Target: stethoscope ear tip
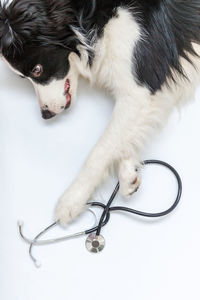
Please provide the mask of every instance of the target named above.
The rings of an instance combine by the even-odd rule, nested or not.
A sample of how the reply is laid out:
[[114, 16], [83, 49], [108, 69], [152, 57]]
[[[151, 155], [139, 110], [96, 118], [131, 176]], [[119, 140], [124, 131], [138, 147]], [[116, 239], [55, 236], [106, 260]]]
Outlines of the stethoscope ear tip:
[[24, 222], [20, 220], [17, 222], [18, 227], [22, 227], [24, 224]]
[[36, 268], [39, 268], [37, 269], [41, 268], [42, 265], [40, 261], [35, 261], [34, 263]]

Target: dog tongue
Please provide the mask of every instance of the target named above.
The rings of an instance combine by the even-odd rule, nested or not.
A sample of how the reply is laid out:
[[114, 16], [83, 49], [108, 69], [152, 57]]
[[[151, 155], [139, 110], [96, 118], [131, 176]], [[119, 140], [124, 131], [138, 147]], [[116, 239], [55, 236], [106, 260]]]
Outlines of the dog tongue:
[[68, 104], [71, 100], [71, 97], [69, 93], [68, 92], [66, 96], [67, 102]]
[[67, 93], [70, 87], [70, 83], [68, 79], [67, 79], [65, 83], [65, 89], [66, 93]]
[[68, 108], [70, 106], [71, 102], [71, 96], [69, 92], [70, 86], [70, 82], [68, 78], [65, 83], [65, 90], [66, 100], [67, 104], [66, 102], [66, 108]]

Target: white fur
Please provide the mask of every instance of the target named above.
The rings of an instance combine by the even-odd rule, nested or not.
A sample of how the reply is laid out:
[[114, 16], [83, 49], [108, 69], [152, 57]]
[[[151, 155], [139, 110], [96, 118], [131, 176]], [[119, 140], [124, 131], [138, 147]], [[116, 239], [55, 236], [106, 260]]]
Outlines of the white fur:
[[52, 81], [47, 85], [36, 84], [33, 80], [29, 78], [33, 84], [34, 87], [39, 100], [39, 102], [41, 109], [45, 110], [46, 109], [57, 114], [62, 112], [64, 109], [66, 105], [65, 87], [65, 84], [66, 78], [65, 78], [61, 80], [54, 80]]
[[[88, 158], [79, 175], [70, 187], [68, 188], [60, 199], [56, 209], [56, 218], [62, 224], [66, 224], [80, 213], [96, 188], [99, 184], [104, 176], [107, 170], [113, 163], [118, 162], [119, 168], [120, 190], [123, 195], [128, 196], [137, 188], [139, 181], [135, 181], [137, 175], [136, 168], [140, 163], [140, 154], [143, 148], [156, 130], [162, 127], [175, 105], [179, 105], [183, 99], [190, 96], [198, 82], [199, 78], [200, 61], [197, 58], [191, 57], [195, 64], [197, 71], [193, 66], [182, 58], [182, 64], [190, 82], [182, 78], [177, 78], [177, 85], [170, 81], [170, 89], [166, 84], [162, 89], [154, 95], [151, 95], [147, 88], [138, 86], [132, 75], [132, 56], [135, 44], [140, 37], [140, 33], [139, 28], [136, 22], [128, 11], [124, 9], [119, 9], [118, 13], [120, 17], [111, 19], [105, 28], [104, 35], [95, 46], [95, 60], [91, 71], [86, 65], [86, 55], [83, 48], [81, 61], [75, 54], [73, 60], [74, 67], [78, 70], [81, 75], [89, 79], [91, 82], [109, 90], [115, 98], [116, 103], [111, 120], [104, 134], [100, 139]], [[194, 45], [195, 49], [200, 53], [200, 46]]]
[[2, 5], [6, 4], [6, 8], [7, 7], [14, 1], [12, 0], [1, 0], [0, 3], [1, 1]]

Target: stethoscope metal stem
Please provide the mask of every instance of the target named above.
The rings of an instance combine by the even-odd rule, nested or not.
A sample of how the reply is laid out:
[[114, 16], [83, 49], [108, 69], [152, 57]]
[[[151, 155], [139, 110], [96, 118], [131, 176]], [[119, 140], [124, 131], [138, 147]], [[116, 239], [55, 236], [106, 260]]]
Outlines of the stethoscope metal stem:
[[[54, 222], [54, 223], [50, 225], [39, 233], [33, 240], [26, 237], [23, 232], [22, 227], [23, 229], [23, 222], [18, 222], [18, 227], [20, 235], [23, 240], [30, 245], [29, 250], [29, 255], [31, 259], [34, 263], [37, 268], [38, 268], [42, 265], [41, 264], [32, 254], [33, 246], [41, 246], [58, 243], [58, 242], [62, 242], [70, 239], [82, 236], [86, 234], [86, 230], [71, 234], [58, 238], [43, 240], [38, 241], [39, 237], [40, 238], [48, 232], [53, 228], [59, 224], [58, 222]], [[97, 218], [95, 213], [94, 212], [94, 211], [89, 208], [86, 210], [88, 211], [93, 215], [95, 222], [94, 220], [93, 226], [97, 227], [96, 226], [97, 222]]]
[[22, 231], [22, 226], [21, 224], [17, 225], [19, 226], [19, 231], [20, 235], [25, 242], [33, 246], [41, 246], [48, 245], [56, 243], [65, 241], [73, 238], [78, 237], [85, 234], [85, 231], [78, 232], [76, 233], [70, 234], [66, 236], [58, 238], [44, 240], [38, 241], [39, 238], [46, 233], [51, 229], [57, 225], [59, 225], [59, 223], [55, 222], [57, 223], [54, 223], [49, 226], [35, 237], [33, 240], [26, 237], [25, 236]]

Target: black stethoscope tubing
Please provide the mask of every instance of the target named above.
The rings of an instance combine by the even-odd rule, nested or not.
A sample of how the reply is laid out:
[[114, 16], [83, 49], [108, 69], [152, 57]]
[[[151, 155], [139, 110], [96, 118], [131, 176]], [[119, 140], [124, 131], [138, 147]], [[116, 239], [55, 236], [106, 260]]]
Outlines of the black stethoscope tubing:
[[155, 164], [164, 166], [165, 167], [171, 171], [174, 175], [177, 181], [178, 187], [177, 195], [175, 200], [174, 202], [168, 209], [161, 212], [156, 213], [152, 213], [144, 212], [130, 208], [122, 206], [111, 206], [115, 197], [118, 192], [120, 187], [119, 182], [117, 184], [107, 204], [105, 206], [103, 203], [99, 202], [94, 202], [88, 203], [92, 206], [95, 206], [103, 208], [103, 212], [100, 219], [98, 226], [95, 227], [85, 231], [85, 234], [90, 234], [96, 232], [97, 237], [99, 235], [103, 226], [105, 226], [108, 222], [110, 218], [110, 212], [115, 211], [122, 211], [148, 218], [157, 218], [165, 216], [172, 212], [177, 206], [179, 203], [181, 198], [182, 192], [182, 182], [180, 177], [177, 171], [169, 164], [163, 161], [159, 160], [146, 160], [141, 164], [146, 165]]

